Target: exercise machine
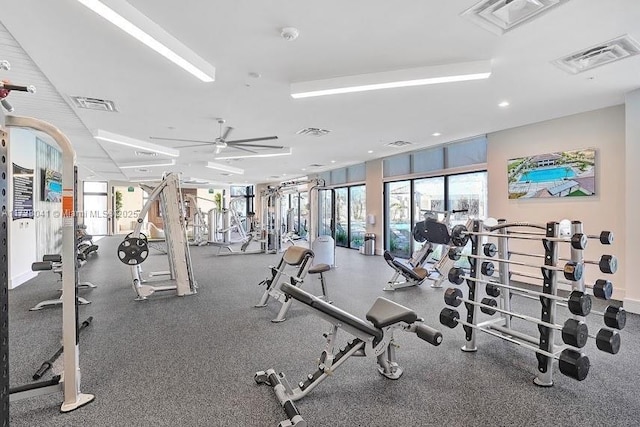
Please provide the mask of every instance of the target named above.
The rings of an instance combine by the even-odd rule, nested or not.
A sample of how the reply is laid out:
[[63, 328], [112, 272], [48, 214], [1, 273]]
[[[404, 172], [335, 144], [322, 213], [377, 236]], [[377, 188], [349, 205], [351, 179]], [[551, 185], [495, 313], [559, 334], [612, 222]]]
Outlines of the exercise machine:
[[92, 235], [87, 234], [86, 229], [87, 228], [85, 224], [79, 224], [76, 232], [78, 251], [79, 258], [83, 260], [87, 260], [89, 256], [96, 254], [99, 248], [99, 246], [94, 243]]
[[[243, 221], [239, 212], [238, 205], [244, 200], [241, 198], [233, 198], [229, 204], [229, 208], [215, 209], [210, 210], [208, 214], [208, 244], [218, 247], [218, 252], [214, 255], [235, 255], [258, 254], [267, 252], [262, 234], [258, 231], [253, 229], [253, 216]], [[260, 247], [256, 249], [249, 249], [252, 243], [259, 243]], [[240, 244], [239, 250], [233, 248], [233, 244]], [[224, 253], [222, 249], [226, 250]]]
[[[75, 262], [68, 262], [63, 265], [62, 278], [62, 342], [64, 349], [62, 364], [62, 374], [50, 380], [9, 389], [9, 357], [8, 344], [9, 340], [8, 297], [8, 256], [7, 215], [1, 215], [0, 220], [0, 256], [2, 273], [0, 277], [2, 289], [0, 293], [0, 399], [0, 419], [9, 422], [9, 402], [25, 398], [56, 392], [63, 390], [63, 400], [60, 410], [66, 412], [72, 411], [94, 400], [94, 395], [81, 392], [78, 335], [77, 278], [77, 266]], [[45, 133], [55, 141], [62, 153], [62, 253], [62, 259], [75, 260], [77, 251], [76, 237], [77, 213], [77, 172], [73, 147], [68, 138], [54, 126], [48, 123], [34, 118], [14, 116], [6, 116], [0, 108], [0, 158], [0, 200], [3, 212], [8, 212], [8, 169], [6, 160], [10, 143], [7, 127], [25, 128]], [[8, 95], [8, 90], [29, 91], [27, 87], [16, 86], [2, 83], [0, 93], [3, 106], [9, 110], [5, 99]]]
[[[59, 281], [62, 281], [63, 268], [62, 257], [58, 254], [51, 254], [47, 255], [43, 255], [43, 261], [32, 263], [31, 269], [38, 272], [43, 271], [51, 271], [59, 275]], [[43, 301], [30, 308], [30, 311], [37, 311], [49, 306], [61, 305], [63, 301], [63, 297], [61, 292], [60, 298], [56, 299]], [[90, 282], [78, 282], [77, 288], [96, 288], [97, 286]], [[86, 305], [92, 302], [78, 296], [77, 300], [79, 305]], [[78, 255], [77, 264], [79, 269], [86, 261], [82, 260], [81, 254], [79, 252]]]
[[[270, 297], [282, 304], [277, 317], [271, 321], [277, 323], [286, 320], [286, 314], [293, 302], [287, 295], [282, 292], [281, 287], [287, 280], [295, 286], [301, 286], [306, 275], [310, 270], [314, 255], [312, 251], [301, 246], [290, 246], [286, 250], [277, 266], [269, 266], [272, 275], [258, 284], [267, 286], [259, 302], [254, 306], [259, 308], [266, 307]], [[326, 298], [326, 287], [322, 273], [330, 268], [328, 265], [318, 265], [313, 272], [320, 274], [323, 293], [323, 297]], [[295, 271], [292, 275], [285, 270], [293, 268]], [[284, 278], [284, 282], [280, 280]]]
[[[450, 237], [446, 231], [450, 224], [450, 218], [452, 214], [466, 212], [467, 210], [440, 211], [434, 210], [424, 210], [424, 220], [416, 223], [412, 231], [413, 240], [424, 245], [414, 252], [409, 260], [402, 260], [395, 257], [388, 251], [384, 252], [383, 256], [388, 265], [396, 271], [383, 290], [392, 291], [402, 288], [420, 285], [427, 279], [432, 281], [431, 287], [440, 288], [446, 277], [446, 273], [455, 263], [445, 256], [450, 243]], [[439, 259], [435, 259], [438, 254]]]
[[[313, 309], [316, 314], [331, 323], [332, 327], [330, 333], [322, 334], [327, 338], [327, 343], [318, 360], [318, 368], [314, 373], [310, 374], [293, 389], [283, 373], [278, 373], [273, 369], [257, 372], [254, 377], [257, 383], [271, 386], [279, 402], [285, 411], [288, 419], [278, 424], [282, 427], [295, 426], [301, 427], [307, 425], [294, 403], [304, 397], [328, 376], [334, 375], [336, 370], [348, 359], [353, 356], [367, 356], [376, 358], [378, 372], [386, 378], [395, 380], [401, 377], [403, 370], [398, 364], [396, 356], [397, 345], [394, 339], [394, 332], [399, 330], [415, 334], [436, 347], [442, 342], [442, 333], [424, 324], [413, 310], [384, 298], [378, 297], [366, 315], [367, 322], [307, 292], [292, 284], [284, 283], [281, 288], [283, 293]], [[338, 329], [342, 329], [355, 337], [342, 348], [338, 348], [336, 340]]]
[[[120, 261], [129, 266], [131, 270], [133, 288], [137, 295], [136, 300], [145, 300], [155, 292], [166, 291], [175, 291], [178, 296], [191, 295], [197, 293], [197, 283], [194, 277], [186, 231], [186, 222], [180, 208], [184, 205], [180, 188], [180, 180], [178, 174], [170, 173], [164, 175], [159, 185], [154, 188], [140, 185], [149, 195], [147, 202], [139, 213], [135, 229], [125, 237], [118, 247], [117, 254]], [[169, 266], [169, 271], [151, 272], [148, 278], [157, 277], [165, 278], [160, 284], [153, 284], [147, 283], [147, 279], [143, 279], [141, 264], [147, 259], [149, 252], [149, 244], [146, 237], [141, 231], [144, 219], [153, 204], [158, 199], [164, 222], [164, 230]]]
[[205, 215], [202, 211], [197, 202], [198, 197], [188, 193], [186, 196], [189, 210], [189, 214], [187, 222], [191, 229], [191, 239], [188, 244], [199, 246], [207, 245], [208, 229], [207, 221]]

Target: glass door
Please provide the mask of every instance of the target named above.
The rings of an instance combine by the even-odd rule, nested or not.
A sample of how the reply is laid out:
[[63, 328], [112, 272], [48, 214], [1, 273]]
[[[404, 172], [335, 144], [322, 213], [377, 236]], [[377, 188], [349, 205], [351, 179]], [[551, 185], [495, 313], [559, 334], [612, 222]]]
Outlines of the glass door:
[[389, 252], [394, 256], [408, 259], [411, 255], [411, 230], [412, 226], [411, 207], [411, 181], [406, 180], [404, 181], [390, 182], [385, 185], [385, 194], [387, 210], [387, 214], [385, 220], [385, 243]]
[[108, 186], [107, 182], [89, 182], [87, 181], [83, 183], [83, 197], [84, 223], [87, 228], [86, 230], [87, 234], [95, 236], [103, 236], [108, 234]]

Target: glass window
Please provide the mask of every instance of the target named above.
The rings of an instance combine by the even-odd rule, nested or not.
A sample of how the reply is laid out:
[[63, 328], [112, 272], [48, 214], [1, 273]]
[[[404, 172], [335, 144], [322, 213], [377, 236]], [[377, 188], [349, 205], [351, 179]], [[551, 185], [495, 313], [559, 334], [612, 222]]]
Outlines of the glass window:
[[107, 193], [107, 189], [108, 187], [107, 182], [93, 182], [85, 181], [83, 185], [83, 191], [86, 193]]
[[422, 150], [411, 155], [412, 167], [412, 173], [422, 173], [436, 171], [444, 169], [444, 150], [442, 146], [434, 149]]
[[319, 219], [319, 235], [326, 235], [333, 236], [331, 222], [332, 224], [332, 215], [333, 207], [332, 198], [333, 190], [319, 190]]
[[364, 235], [366, 227], [365, 221], [366, 215], [366, 194], [365, 185], [353, 186], [349, 188], [349, 211], [350, 215], [349, 222], [349, 233], [350, 243], [349, 247], [354, 248], [360, 248], [364, 242]]
[[348, 182], [357, 182], [366, 180], [366, 168], [364, 163], [347, 167], [347, 176]]
[[385, 192], [386, 204], [386, 229], [385, 244], [392, 255], [404, 258], [409, 258], [411, 250], [411, 226], [412, 226], [410, 193], [411, 181], [407, 180], [405, 181], [391, 182], [386, 184]]
[[446, 164], [447, 168], [451, 168], [486, 163], [487, 155], [487, 141], [486, 136], [480, 137], [446, 146]]
[[411, 156], [408, 154], [404, 154], [388, 158], [383, 160], [383, 176], [386, 177], [405, 175], [409, 174], [411, 171]]
[[[413, 200], [414, 206], [413, 214], [414, 224], [425, 219], [425, 213], [432, 210], [441, 211], [445, 211], [445, 181], [444, 177], [430, 178], [415, 180], [413, 188], [414, 196]], [[414, 250], [420, 248], [424, 244], [414, 241]]]
[[335, 191], [335, 196], [336, 228], [336, 234], [335, 241], [337, 246], [348, 247], [348, 192], [347, 188], [337, 188]]
[[459, 210], [468, 209], [467, 213], [458, 213], [451, 216], [451, 224], [465, 223], [468, 217], [477, 218], [485, 218], [487, 214], [487, 199], [488, 195], [487, 172], [478, 172], [474, 173], [447, 176], [448, 184], [448, 210]]

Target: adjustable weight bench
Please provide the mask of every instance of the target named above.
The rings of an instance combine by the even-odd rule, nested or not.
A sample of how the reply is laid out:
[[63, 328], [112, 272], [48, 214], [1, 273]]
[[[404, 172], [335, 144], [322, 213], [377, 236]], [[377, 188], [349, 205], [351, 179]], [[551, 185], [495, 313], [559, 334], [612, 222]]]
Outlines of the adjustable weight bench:
[[[387, 299], [378, 297], [366, 315], [367, 322], [293, 285], [283, 283], [280, 290], [290, 297], [303, 303], [315, 310], [316, 314], [333, 324], [332, 332], [326, 334], [327, 343], [318, 360], [318, 371], [308, 375], [305, 381], [299, 383], [296, 388], [292, 389], [283, 373], [277, 374], [274, 369], [256, 372], [254, 378], [257, 383], [270, 385], [284, 409], [288, 419], [279, 423], [280, 427], [296, 426], [303, 427], [307, 425], [306, 421], [302, 418], [294, 403], [304, 397], [351, 356], [371, 356], [376, 358], [380, 374], [390, 379], [398, 379], [404, 371], [396, 362], [396, 346], [393, 336], [395, 329], [413, 333], [436, 347], [442, 342], [442, 333], [424, 324], [414, 311]], [[355, 336], [344, 348], [340, 348], [336, 351], [336, 336], [339, 328]]]
[[[32, 271], [52, 271], [59, 275], [59, 281], [62, 280], [63, 269], [62, 258], [60, 254], [52, 254], [48, 255], [43, 255], [43, 261], [39, 262], [34, 262], [31, 267]], [[60, 305], [62, 304], [62, 293], [58, 299], [41, 301], [33, 307], [28, 310], [32, 311], [37, 311], [49, 306]], [[89, 282], [78, 282], [78, 288], [95, 288], [97, 286]], [[84, 305], [90, 304], [92, 302], [81, 297], [77, 297], [79, 305]], [[78, 259], [79, 266], [83, 265], [82, 261]]]
[[[281, 285], [287, 282], [281, 281], [282, 276], [288, 277], [291, 284], [298, 287], [302, 285], [304, 278], [308, 272], [319, 273], [321, 278], [322, 288], [325, 299], [326, 297], [326, 290], [324, 284], [324, 279], [321, 273], [326, 270], [319, 265], [311, 269], [311, 265], [314, 255], [313, 251], [300, 246], [290, 246], [284, 253], [280, 261], [277, 266], [270, 266], [272, 276], [262, 281], [259, 285], [266, 284], [267, 288], [264, 292], [259, 302], [254, 307], [265, 307], [270, 297], [283, 304], [276, 318], [271, 321], [275, 323], [284, 321], [286, 314], [292, 303], [291, 299], [281, 291]], [[288, 266], [297, 268], [294, 274], [289, 274], [285, 272]]]

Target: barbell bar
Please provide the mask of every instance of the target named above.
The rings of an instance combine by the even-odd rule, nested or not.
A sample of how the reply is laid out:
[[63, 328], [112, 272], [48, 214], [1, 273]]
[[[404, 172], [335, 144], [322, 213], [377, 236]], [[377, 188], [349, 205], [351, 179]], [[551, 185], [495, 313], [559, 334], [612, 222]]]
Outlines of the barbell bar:
[[[603, 279], [597, 279], [593, 285], [589, 284], [584, 286], [593, 289], [593, 293], [596, 298], [605, 300], [609, 300], [612, 298], [613, 290], [613, 285], [610, 281]], [[525, 277], [541, 280], [544, 278], [530, 274], [522, 272], [510, 270], [510, 275]], [[559, 283], [570, 285], [573, 285], [573, 283], [569, 281], [558, 280]]]
[[517, 239], [542, 241], [544, 240], [558, 242], [571, 243], [572, 247], [576, 249], [585, 249], [588, 241], [587, 236], [581, 233], [577, 233], [569, 237], [547, 237], [541, 234], [537, 234], [534, 236], [528, 235], [499, 234], [488, 232], [481, 232], [469, 231], [464, 224], [458, 224], [453, 227], [451, 231], [451, 241], [455, 246], [462, 247], [466, 245], [470, 236], [473, 235], [480, 236], [513, 238]]
[[[465, 256], [476, 259], [483, 260], [482, 269], [483, 274], [491, 276], [495, 269], [490, 261], [500, 262], [510, 264], [555, 271], [562, 271], [566, 280], [577, 281], [581, 279], [583, 272], [583, 264], [572, 261], [568, 261], [563, 267], [544, 265], [541, 266], [533, 265], [520, 261], [506, 259], [490, 258], [470, 254]], [[453, 260], [458, 260], [461, 256], [460, 248], [455, 248], [453, 247], [449, 249], [448, 254], [449, 258]]]
[[[583, 260], [584, 263], [589, 264], [598, 265], [601, 272], [609, 274], [614, 274], [617, 270], [617, 258], [613, 255], [608, 255], [606, 254], [601, 256], [600, 260], [596, 261], [590, 260]], [[539, 254], [532, 254], [521, 252], [513, 251], [509, 251], [509, 254], [514, 255], [524, 256], [538, 258], [547, 258], [543, 255]], [[571, 260], [564, 258], [559, 258], [560, 261], [571, 261]], [[489, 245], [493, 245], [493, 243], [489, 243]]]
[[502, 339], [559, 361], [559, 368], [561, 373], [574, 379], [581, 381], [587, 377], [590, 366], [590, 362], [587, 356], [577, 351], [570, 349], [565, 349], [558, 355], [548, 352], [499, 333], [477, 325], [461, 320], [458, 311], [448, 308], [444, 308], [440, 314], [440, 321], [443, 325], [453, 329], [458, 324], [475, 329], [479, 330], [488, 334]]
[[444, 298], [446, 304], [455, 307], [459, 306], [462, 303], [474, 305], [485, 309], [483, 312], [491, 315], [497, 312], [501, 313], [527, 321], [537, 324], [541, 326], [562, 331], [563, 343], [576, 347], [581, 339], [580, 335], [588, 332], [586, 323], [582, 322], [577, 326], [572, 323], [568, 324], [567, 323], [563, 326], [543, 321], [533, 317], [518, 313], [511, 312], [497, 307], [497, 305], [490, 304], [469, 300], [463, 297], [462, 291], [458, 288], [449, 288], [445, 291]]
[[486, 284], [486, 294], [493, 297], [499, 296], [499, 289], [497, 293], [490, 287], [496, 287], [508, 289], [539, 297], [543, 297], [566, 303], [571, 313], [580, 316], [586, 316], [590, 313], [592, 306], [592, 302], [589, 295], [576, 290], [572, 292], [568, 298], [563, 297], [551, 294], [545, 294], [540, 292], [512, 286], [493, 281], [478, 279], [465, 275], [462, 269], [455, 267], [449, 270], [448, 277], [449, 281], [457, 285], [462, 284], [464, 280], [470, 280], [476, 282]]
[[[609, 245], [613, 244], [614, 236], [613, 232], [609, 231], [601, 231], [600, 235], [594, 235], [579, 233], [575, 233], [578, 235], [583, 235], [587, 237], [585, 238], [591, 239], [595, 239], [599, 240], [601, 244]], [[541, 236], [543, 237], [546, 235], [543, 233], [536, 232], [516, 231], [511, 231], [508, 233], [517, 234], [537, 236]]]

